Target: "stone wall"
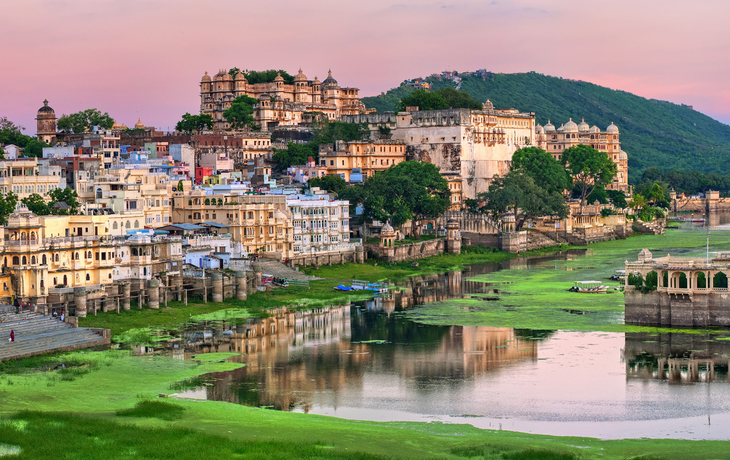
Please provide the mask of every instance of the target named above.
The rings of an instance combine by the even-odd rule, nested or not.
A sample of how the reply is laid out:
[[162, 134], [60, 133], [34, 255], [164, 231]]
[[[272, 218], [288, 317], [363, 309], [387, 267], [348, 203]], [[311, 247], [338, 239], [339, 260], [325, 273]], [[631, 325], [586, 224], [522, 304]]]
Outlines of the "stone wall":
[[420, 242], [409, 243], [409, 244], [396, 245], [392, 248], [383, 248], [380, 243], [365, 243], [366, 251], [371, 252], [376, 258], [390, 262], [398, 262], [408, 260], [415, 260], [445, 253], [447, 250], [446, 238], [436, 238], [436, 239]]
[[644, 294], [637, 290], [632, 286], [627, 286], [625, 292], [625, 319], [626, 323], [642, 325], [692, 327], [723, 326], [730, 326], [730, 292], [717, 292], [678, 294], [655, 291]]
[[341, 252], [328, 254], [314, 255], [310, 255], [302, 254], [291, 259], [290, 262], [291, 266], [298, 265], [304, 266], [317, 265], [328, 265], [350, 263], [364, 263], [364, 256], [361, 251], [359, 256], [357, 251], [347, 251], [345, 252]]

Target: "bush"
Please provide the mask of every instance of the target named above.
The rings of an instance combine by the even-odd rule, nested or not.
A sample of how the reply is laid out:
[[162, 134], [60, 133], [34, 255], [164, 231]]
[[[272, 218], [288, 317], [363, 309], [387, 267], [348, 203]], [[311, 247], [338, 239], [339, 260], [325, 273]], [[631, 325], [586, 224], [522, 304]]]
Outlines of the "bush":
[[129, 409], [119, 410], [115, 413], [119, 416], [143, 417], [148, 418], [157, 418], [169, 421], [181, 418], [185, 409], [181, 406], [160, 401], [150, 400], [145, 400], [136, 404], [134, 408]]

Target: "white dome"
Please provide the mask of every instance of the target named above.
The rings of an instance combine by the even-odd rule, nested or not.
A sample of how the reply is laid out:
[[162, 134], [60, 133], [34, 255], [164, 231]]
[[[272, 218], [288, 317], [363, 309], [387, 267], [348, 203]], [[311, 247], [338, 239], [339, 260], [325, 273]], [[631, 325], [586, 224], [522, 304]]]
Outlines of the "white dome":
[[600, 128], [599, 128], [595, 125], [591, 127], [589, 131], [591, 133], [600, 133]]
[[626, 152], [622, 150], [621, 150], [619, 154], [619, 159], [622, 160], [628, 160], [628, 157]]
[[546, 133], [549, 132], [553, 132], [555, 131], [555, 127], [548, 119], [548, 123], [544, 126], [544, 130]]
[[572, 121], [571, 117], [568, 122], [563, 126], [563, 131], [567, 133], [575, 133], [579, 132], [578, 125]]
[[619, 130], [616, 125], [613, 124], [613, 121], [607, 128], [607, 133], [612, 134], [619, 134]]
[[578, 126], [578, 130], [581, 132], [588, 132], [590, 128], [588, 124], [586, 123], [585, 122], [583, 118], [582, 121]]
[[544, 134], [545, 132], [544, 128], [541, 125], [537, 124], [535, 128], [536, 135], [537, 134]]

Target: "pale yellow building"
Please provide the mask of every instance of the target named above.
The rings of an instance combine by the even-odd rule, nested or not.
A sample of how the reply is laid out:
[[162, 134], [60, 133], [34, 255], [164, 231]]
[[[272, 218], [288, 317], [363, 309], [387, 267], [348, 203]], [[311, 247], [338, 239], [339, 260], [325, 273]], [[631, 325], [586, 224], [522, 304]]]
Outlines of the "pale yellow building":
[[20, 205], [17, 210], [8, 217], [8, 223], [3, 232], [2, 255], [3, 274], [9, 275], [12, 281], [11, 290], [19, 299], [43, 305], [49, 295], [65, 293], [70, 288], [85, 288], [89, 291], [106, 292], [117, 281], [131, 281], [140, 283], [163, 271], [178, 275], [182, 267], [182, 248], [180, 238], [160, 238], [149, 235], [140, 235], [128, 237], [114, 237], [109, 233], [109, 216], [38, 216]]
[[560, 160], [564, 150], [580, 144], [588, 145], [599, 151], [606, 153], [617, 165], [617, 173], [612, 182], [605, 189], [629, 192], [628, 179], [628, 155], [621, 149], [618, 126], [611, 123], [604, 132], [597, 126], [589, 126], [584, 119], [578, 125], [569, 118], [568, 122], [556, 129], [550, 121], [544, 126], [536, 125], [535, 134], [537, 146], [545, 150], [553, 156], [556, 160]]
[[359, 89], [355, 88], [340, 87], [329, 71], [327, 78], [321, 82], [316, 78], [309, 81], [300, 69], [292, 84], [286, 84], [284, 78], [279, 74], [273, 82], [265, 83], [249, 84], [243, 73], [238, 73], [234, 76], [222, 69], [212, 79], [206, 72], [200, 82], [201, 112], [212, 116], [217, 130], [229, 129], [231, 125], [223, 118], [223, 112], [229, 108], [236, 97], [247, 96], [260, 101], [254, 111], [254, 117], [264, 131], [279, 126], [298, 125], [302, 120], [303, 114], [307, 112], [322, 112], [328, 119], [337, 120], [343, 115], [365, 112], [365, 107], [358, 97]]
[[405, 161], [406, 155], [406, 143], [399, 140], [370, 140], [368, 141], [337, 141], [333, 144], [325, 144], [320, 146], [320, 153], [319, 158], [320, 166], [326, 166], [328, 175], [340, 175], [345, 181], [349, 182], [353, 168], [361, 168], [363, 181], [378, 171], [383, 171], [396, 164]]
[[231, 234], [234, 242], [240, 242], [248, 254], [258, 252], [264, 256], [280, 259], [290, 259], [293, 251], [294, 234], [291, 216], [287, 208], [287, 201], [285, 195], [208, 195], [202, 190], [194, 190], [190, 192], [176, 193], [173, 202], [172, 223], [211, 224], [223, 225], [220, 230]]
[[48, 192], [57, 188], [65, 188], [66, 182], [64, 178], [59, 175], [40, 175], [38, 160], [35, 158], [25, 158], [27, 159], [9, 160], [0, 160], [0, 191], [4, 194], [11, 192], [18, 196], [19, 200], [26, 198], [35, 193], [45, 197]]

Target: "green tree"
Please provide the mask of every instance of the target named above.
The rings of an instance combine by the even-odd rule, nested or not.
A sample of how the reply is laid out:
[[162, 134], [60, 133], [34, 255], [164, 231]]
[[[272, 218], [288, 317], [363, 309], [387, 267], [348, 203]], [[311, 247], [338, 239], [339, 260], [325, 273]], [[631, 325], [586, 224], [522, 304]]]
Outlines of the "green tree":
[[18, 201], [18, 197], [11, 191], [5, 194], [0, 193], [0, 225], [7, 225], [8, 221], [7, 220], [8, 216], [14, 211]]
[[235, 77], [240, 71], [240, 69], [236, 67], [232, 67], [228, 72], [230, 76], [235, 78]]
[[458, 90], [454, 88], [443, 88], [434, 92], [440, 95], [446, 100], [447, 108], [457, 109], [458, 108], [466, 108], [474, 110], [482, 110], [483, 108], [482, 104], [477, 101], [472, 95], [467, 92]]
[[[51, 199], [48, 205], [51, 209], [51, 214], [68, 215], [75, 215], [78, 213], [78, 209], [80, 205], [78, 201], [78, 196], [75, 190], [68, 188], [56, 188], [48, 193]], [[69, 206], [70, 210], [53, 210], [53, 204], [64, 202]]]
[[585, 205], [586, 198], [593, 190], [597, 186], [604, 186], [610, 184], [617, 172], [617, 166], [608, 156], [605, 152], [601, 152], [585, 144], [580, 144], [567, 149], [562, 154], [561, 161], [576, 184], [580, 187], [580, 192], [581, 206]]
[[213, 127], [213, 120], [210, 114], [191, 115], [190, 113], [185, 113], [180, 121], [176, 125], [175, 130], [181, 132], [191, 134], [194, 132], [202, 131], [206, 129], [211, 130]]
[[177, 186], [177, 190], [181, 192], [184, 191], [184, 187], [182, 179], [181, 181], [180, 179]]
[[562, 193], [570, 187], [570, 178], [564, 167], [550, 154], [541, 148], [535, 147], [526, 147], [518, 150], [513, 154], [510, 169], [513, 171], [518, 171], [527, 175], [532, 178], [536, 185], [544, 189], [549, 193], [558, 192]]
[[627, 201], [626, 200], [626, 196], [624, 192], [619, 190], [607, 190], [606, 192], [611, 202], [614, 206], [622, 209], [628, 207]]
[[370, 131], [366, 123], [357, 124], [338, 121], [331, 121], [325, 119], [323, 120], [314, 122], [312, 127], [314, 135], [311, 143], [316, 145], [325, 144], [331, 144], [338, 140], [349, 141], [369, 139]]
[[635, 211], [635, 214], [642, 209], [647, 206], [648, 202], [646, 198], [642, 195], [638, 194], [634, 194], [633, 198], [628, 204], [629, 207]]
[[275, 149], [271, 159], [277, 164], [276, 169], [281, 172], [294, 165], [305, 165], [310, 157], [316, 160], [318, 152], [317, 145], [313, 143], [305, 144], [298, 144], [290, 141], [287, 145], [287, 149]]
[[284, 70], [277, 70], [269, 69], [271, 70], [259, 71], [253, 71], [245, 70], [243, 72], [249, 84], [265, 83], [269, 83], [274, 81], [278, 74], [280, 74], [284, 80], [284, 84], [290, 85], [294, 83], [294, 77]]
[[107, 113], [102, 113], [97, 109], [89, 109], [68, 115], [64, 114], [57, 120], [57, 128], [62, 131], [66, 132], [81, 133], [91, 131], [97, 126], [106, 129], [110, 129], [114, 124], [114, 119]]
[[5, 145], [12, 144], [24, 149], [25, 156], [42, 156], [42, 148], [48, 146], [48, 145], [32, 136], [23, 135], [22, 132], [25, 128], [16, 124], [4, 117], [0, 118], [0, 145]]
[[256, 99], [246, 96], [239, 96], [233, 100], [230, 107], [224, 111], [223, 115], [230, 125], [232, 129], [241, 129], [245, 127], [255, 127], [254, 111], [253, 106], [259, 103]]
[[557, 191], [549, 192], [536, 184], [532, 177], [519, 171], [510, 171], [505, 176], [493, 178], [488, 190], [477, 197], [486, 204], [480, 210], [491, 215], [498, 220], [508, 211], [512, 209], [515, 214], [516, 228], [520, 230], [526, 220], [541, 216], [554, 216], [562, 219], [568, 216], [569, 210], [562, 193]]
[[384, 222], [389, 220], [394, 227], [399, 227], [411, 219], [413, 234], [418, 234], [421, 221], [426, 218], [435, 218], [443, 214], [450, 206], [450, 193], [447, 182], [433, 164], [410, 161], [405, 161], [373, 175], [361, 186], [349, 187], [340, 193], [340, 198], [349, 200], [352, 206], [362, 203], [364, 210], [364, 218], [369, 221], [376, 220]]
[[398, 109], [404, 111], [409, 107], [417, 106], [421, 110], [443, 110], [449, 108], [448, 102], [444, 96], [436, 92], [429, 92], [425, 90], [417, 90], [404, 97], [400, 100]]
[[43, 154], [43, 148], [50, 146], [46, 143], [34, 138], [30, 138], [26, 144], [23, 152], [26, 157], [31, 157], [42, 158]]
[[45, 216], [50, 214], [50, 207], [41, 195], [34, 193], [28, 197], [21, 200], [24, 205], [31, 211], [37, 215], [41, 216]]
[[320, 189], [329, 191], [338, 194], [348, 186], [344, 179], [339, 176], [333, 175], [326, 175], [326, 176], [310, 178], [307, 183], [308, 186], [313, 187], [319, 187]]
[[669, 198], [664, 187], [663, 187], [658, 183], [654, 183], [648, 191], [646, 196], [649, 202], [652, 206], [664, 208], [669, 208]]

